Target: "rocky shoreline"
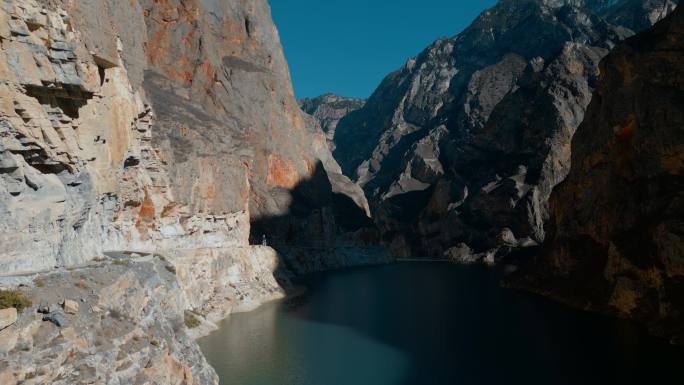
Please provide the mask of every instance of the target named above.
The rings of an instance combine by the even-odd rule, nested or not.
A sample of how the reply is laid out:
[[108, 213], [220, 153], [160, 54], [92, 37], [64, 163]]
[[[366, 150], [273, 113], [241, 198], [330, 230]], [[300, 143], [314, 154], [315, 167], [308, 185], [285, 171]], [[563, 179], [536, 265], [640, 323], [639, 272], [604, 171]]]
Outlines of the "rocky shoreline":
[[[234, 313], [251, 311], [265, 303], [299, 292], [289, 281], [291, 273], [282, 268], [276, 250], [265, 246], [251, 246], [238, 248], [176, 251], [162, 256], [157, 254], [123, 253], [94, 261], [88, 266], [60, 270], [55, 272], [0, 278], [0, 290], [11, 290], [24, 294], [33, 304], [22, 311], [15, 322], [0, 332], [0, 381], [4, 384], [69, 384], [98, 382], [136, 384], [153, 380], [157, 383], [172, 384], [217, 384], [219, 380], [198, 349], [195, 340], [216, 330], [220, 322]], [[42, 314], [44, 308], [51, 312], [58, 308], [62, 318], [59, 326]], [[65, 302], [76, 304], [75, 311], [67, 309]], [[334, 265], [327, 262], [319, 266], [329, 269]], [[382, 257], [375, 263], [390, 262]], [[337, 267], [350, 266], [351, 261]], [[343, 254], [336, 260], [344, 260]], [[364, 264], [372, 263], [364, 259]]]

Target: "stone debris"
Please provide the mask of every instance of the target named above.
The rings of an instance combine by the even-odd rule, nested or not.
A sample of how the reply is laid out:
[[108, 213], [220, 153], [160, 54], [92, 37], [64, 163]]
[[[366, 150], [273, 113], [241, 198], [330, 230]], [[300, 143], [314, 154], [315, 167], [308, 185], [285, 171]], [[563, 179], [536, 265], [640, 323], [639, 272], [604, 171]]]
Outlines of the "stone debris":
[[78, 302], [72, 300], [66, 299], [65, 299], [62, 304], [64, 311], [68, 314], [77, 314], [78, 312], [79, 306]]
[[[41, 319], [44, 321], [48, 321], [53, 323], [57, 326], [61, 328], [67, 326], [67, 319], [63, 309], [59, 306], [55, 305], [50, 305], [48, 309], [48, 313]], [[41, 309], [44, 310], [46, 309]]]

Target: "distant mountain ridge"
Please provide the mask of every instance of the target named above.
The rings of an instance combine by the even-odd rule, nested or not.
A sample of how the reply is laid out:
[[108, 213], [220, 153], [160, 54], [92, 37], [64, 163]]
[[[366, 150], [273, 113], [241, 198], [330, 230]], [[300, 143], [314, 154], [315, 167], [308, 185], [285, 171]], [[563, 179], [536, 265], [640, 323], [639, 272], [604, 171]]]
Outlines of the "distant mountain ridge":
[[398, 255], [420, 255], [450, 258], [465, 262], [481, 261], [496, 262], [514, 251], [541, 244], [545, 237], [544, 223], [548, 220], [548, 199], [553, 187], [565, 179], [570, 167], [570, 145], [573, 134], [583, 119], [599, 74], [599, 62], [619, 42], [659, 20], [675, 8], [676, 1], [642, 1], [502, 0], [494, 7], [485, 11], [464, 31], [452, 38], [438, 40], [400, 69], [387, 76], [362, 108], [347, 115], [337, 125], [334, 155], [344, 172], [363, 187], [370, 202], [376, 223], [382, 229], [385, 243]]
[[339, 96], [332, 93], [327, 93], [314, 98], [306, 98], [299, 100], [299, 104], [304, 112], [314, 117], [321, 127], [326, 136], [327, 141], [331, 150], [335, 149], [334, 138], [337, 125], [339, 120], [351, 112], [355, 111], [363, 107], [366, 101], [362, 99]]

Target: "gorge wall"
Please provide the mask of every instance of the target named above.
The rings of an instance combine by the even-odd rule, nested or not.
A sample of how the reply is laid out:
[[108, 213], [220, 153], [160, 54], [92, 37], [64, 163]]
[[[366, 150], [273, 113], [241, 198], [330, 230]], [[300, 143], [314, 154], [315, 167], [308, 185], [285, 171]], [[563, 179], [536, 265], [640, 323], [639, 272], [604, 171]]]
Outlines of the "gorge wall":
[[684, 343], [684, 295], [682, 217], [683, 126], [682, 57], [682, 12], [675, 1], [626, 0], [606, 1], [501, 0], [455, 38], [439, 40], [385, 79], [363, 107], [344, 116], [337, 125], [334, 154], [345, 172], [364, 188], [383, 241], [397, 256], [446, 258], [460, 263], [521, 264], [521, 270], [503, 282], [507, 285], [534, 291], [578, 307], [639, 320], [653, 332], [678, 344]]
[[509, 283], [514, 286], [527, 288], [583, 308], [594, 309], [640, 320], [647, 324], [653, 333], [666, 337], [679, 344], [684, 344], [684, 26], [684, 10], [680, 6], [672, 15], [647, 31], [627, 40], [611, 52], [601, 65], [601, 77], [583, 122], [572, 140], [572, 162], [568, 178], [556, 188], [551, 196], [548, 235], [542, 252], [529, 261]]
[[364, 193], [342, 176], [328, 149], [324, 138], [307, 115], [302, 114], [293, 96], [288, 70], [266, 2], [210, 1], [132, 2], [124, 6], [103, 0], [92, 2], [50, 2], [3, 2], [2, 61], [2, 175], [2, 244], [7, 246], [0, 259], [0, 267], [9, 272], [31, 271], [78, 264], [109, 250], [150, 251], [177, 248], [224, 247], [247, 244], [250, 222], [265, 217], [288, 215], [292, 199], [289, 193], [299, 184], [317, 177], [332, 181], [325, 188], [365, 209]]
[[397, 255], [442, 257], [468, 263], [478, 261], [495, 263], [503, 258], [524, 253], [527, 248], [540, 245], [546, 237], [544, 226], [549, 217], [548, 200], [553, 188], [566, 177], [570, 169], [571, 139], [583, 119], [599, 74], [599, 62], [618, 42], [653, 24], [674, 9], [675, 1], [638, 1], [502, 0], [494, 7], [484, 12], [458, 36], [437, 41], [399, 70], [387, 76], [362, 108], [345, 116], [336, 127], [334, 154], [346, 174], [352, 176], [366, 191], [376, 223], [382, 231], [384, 243]]
[[[1, 0], [0, 5], [0, 265], [0, 289], [16, 289], [34, 302], [15, 323], [0, 332], [0, 382], [6, 384], [103, 382], [182, 384], [218, 382], [190, 337], [204, 333], [230, 312], [251, 309], [262, 302], [283, 296], [291, 271], [299, 272], [389, 260], [389, 256], [371, 248], [377, 238], [368, 216], [368, 206], [362, 190], [343, 176], [314, 120], [300, 110], [293, 93], [288, 69], [266, 0], [133, 0], [124, 2], [111, 0]], [[74, 314], [58, 315], [58, 304], [69, 298], [81, 306]], [[49, 312], [54, 322], [43, 322], [39, 309]], [[279, 251], [260, 245], [263, 237]]]

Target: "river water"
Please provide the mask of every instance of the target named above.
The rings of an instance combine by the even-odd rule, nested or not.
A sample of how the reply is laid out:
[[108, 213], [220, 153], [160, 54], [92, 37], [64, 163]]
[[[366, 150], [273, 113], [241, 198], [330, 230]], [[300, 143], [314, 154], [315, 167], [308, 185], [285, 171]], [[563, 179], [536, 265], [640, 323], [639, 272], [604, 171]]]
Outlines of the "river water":
[[222, 385], [340, 385], [523, 384], [527, 385], [636, 384], [684, 384], [684, 349], [673, 347], [661, 340], [650, 337], [640, 327], [629, 322], [577, 311], [527, 293], [500, 288], [498, 273], [483, 267], [467, 267], [448, 264], [415, 262], [316, 274], [305, 278], [303, 283], [309, 288], [304, 295], [266, 305], [253, 312], [234, 315], [223, 323], [218, 331], [200, 340], [201, 348], [219, 375]]

